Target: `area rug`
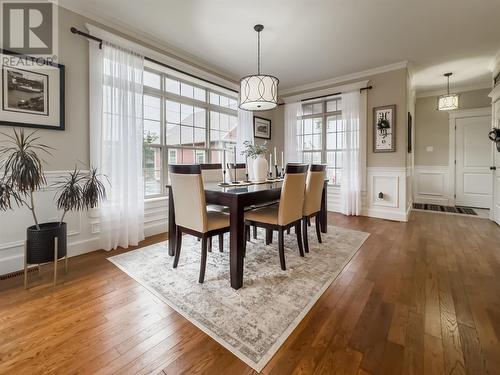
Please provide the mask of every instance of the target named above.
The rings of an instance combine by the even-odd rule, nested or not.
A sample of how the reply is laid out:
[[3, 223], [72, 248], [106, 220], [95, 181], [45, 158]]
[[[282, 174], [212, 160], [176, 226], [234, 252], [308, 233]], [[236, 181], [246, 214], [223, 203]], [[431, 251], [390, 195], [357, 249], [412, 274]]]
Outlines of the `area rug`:
[[200, 243], [194, 237], [184, 236], [178, 269], [172, 269], [173, 257], [168, 256], [167, 243], [163, 242], [108, 258], [114, 264], [258, 372], [264, 367], [322, 294], [335, 279], [368, 237], [368, 233], [329, 226], [328, 233], [322, 235], [324, 243], [318, 244], [313, 226], [309, 232], [309, 252], [303, 259], [299, 255], [295, 234], [285, 236], [286, 272], [280, 269], [276, 235], [272, 245], [265, 246], [265, 231], [259, 231], [257, 240], [253, 239], [248, 243], [244, 267], [244, 285], [238, 290], [231, 289], [229, 282], [229, 235], [224, 236], [224, 253], [218, 252], [218, 239], [214, 237], [213, 252], [208, 254], [205, 280], [203, 284], [198, 283], [200, 260]]
[[432, 204], [428, 204], [414, 203], [413, 206], [414, 209], [422, 210], [426, 210], [440, 212], [460, 214], [478, 216], [474, 209], [468, 207], [452, 206], [447, 206]]

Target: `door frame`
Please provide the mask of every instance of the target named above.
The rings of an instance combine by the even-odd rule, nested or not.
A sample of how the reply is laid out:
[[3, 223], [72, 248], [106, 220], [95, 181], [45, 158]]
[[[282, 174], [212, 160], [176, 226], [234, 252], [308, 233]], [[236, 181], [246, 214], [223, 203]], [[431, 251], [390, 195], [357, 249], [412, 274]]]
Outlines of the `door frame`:
[[[449, 172], [449, 193], [448, 199], [454, 207], [456, 200], [456, 153], [456, 121], [463, 118], [482, 117], [492, 116], [492, 106], [484, 107], [450, 111], [449, 114], [449, 162], [448, 166]], [[493, 145], [491, 150], [493, 157]], [[490, 210], [491, 212], [492, 203], [490, 205]]]

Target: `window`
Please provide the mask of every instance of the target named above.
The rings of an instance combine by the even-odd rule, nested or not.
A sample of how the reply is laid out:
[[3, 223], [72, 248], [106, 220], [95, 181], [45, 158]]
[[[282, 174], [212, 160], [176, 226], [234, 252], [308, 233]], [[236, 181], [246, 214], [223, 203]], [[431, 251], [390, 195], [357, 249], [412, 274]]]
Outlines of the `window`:
[[302, 115], [297, 123], [297, 128], [298, 146], [301, 151], [302, 163], [323, 163], [327, 165], [327, 177], [330, 183], [334, 185], [340, 185], [341, 173], [341, 152], [343, 148], [342, 139], [343, 125], [341, 115], [341, 98], [312, 103], [302, 104]]
[[145, 194], [147, 198], [164, 195], [164, 186], [168, 180], [168, 164], [210, 163], [222, 162], [225, 151], [227, 161], [232, 156], [237, 137], [237, 103], [236, 94], [219, 92], [210, 87], [206, 87], [188, 79], [182, 79], [163, 71], [148, 68], [144, 74], [144, 172]]

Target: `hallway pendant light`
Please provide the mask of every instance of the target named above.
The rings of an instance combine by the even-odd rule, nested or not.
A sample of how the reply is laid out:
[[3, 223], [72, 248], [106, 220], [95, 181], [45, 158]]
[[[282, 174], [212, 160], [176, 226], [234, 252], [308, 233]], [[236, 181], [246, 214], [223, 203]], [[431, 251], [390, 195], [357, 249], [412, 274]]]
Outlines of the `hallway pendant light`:
[[278, 88], [279, 80], [275, 76], [260, 74], [260, 33], [265, 27], [259, 24], [254, 26], [254, 30], [258, 33], [258, 55], [257, 74], [244, 77], [240, 79], [240, 102], [239, 107], [244, 110], [255, 111], [263, 111], [272, 109], [276, 107], [278, 103]]
[[447, 94], [439, 96], [438, 101], [438, 110], [443, 111], [454, 110], [459, 108], [458, 101], [459, 103], [459, 95], [457, 94], [450, 94], [449, 85], [450, 75], [451, 77], [452, 73], [447, 73], [443, 75], [448, 78], [447, 79]]

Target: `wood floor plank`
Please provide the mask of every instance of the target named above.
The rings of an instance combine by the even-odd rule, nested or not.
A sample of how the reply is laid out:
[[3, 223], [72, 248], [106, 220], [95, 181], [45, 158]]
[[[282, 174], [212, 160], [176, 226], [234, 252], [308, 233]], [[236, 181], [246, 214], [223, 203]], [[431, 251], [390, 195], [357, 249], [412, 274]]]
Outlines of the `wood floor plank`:
[[[370, 236], [345, 269], [317, 302], [263, 370], [262, 374], [349, 374], [368, 375], [391, 374], [500, 374], [500, 251], [500, 228], [487, 220], [460, 216], [413, 212], [407, 224], [371, 218], [329, 214], [329, 222], [341, 227], [368, 232]], [[0, 281], [0, 374], [12, 374], [202, 374], [255, 375], [256, 372], [112, 264], [106, 258], [129, 250], [119, 249], [111, 252], [98, 251], [70, 259], [70, 273], [61, 275], [55, 289], [51, 284], [51, 265], [45, 266], [41, 275], [30, 273], [30, 290], [23, 290], [21, 277]], [[166, 240], [166, 234], [146, 239], [140, 247]]]

